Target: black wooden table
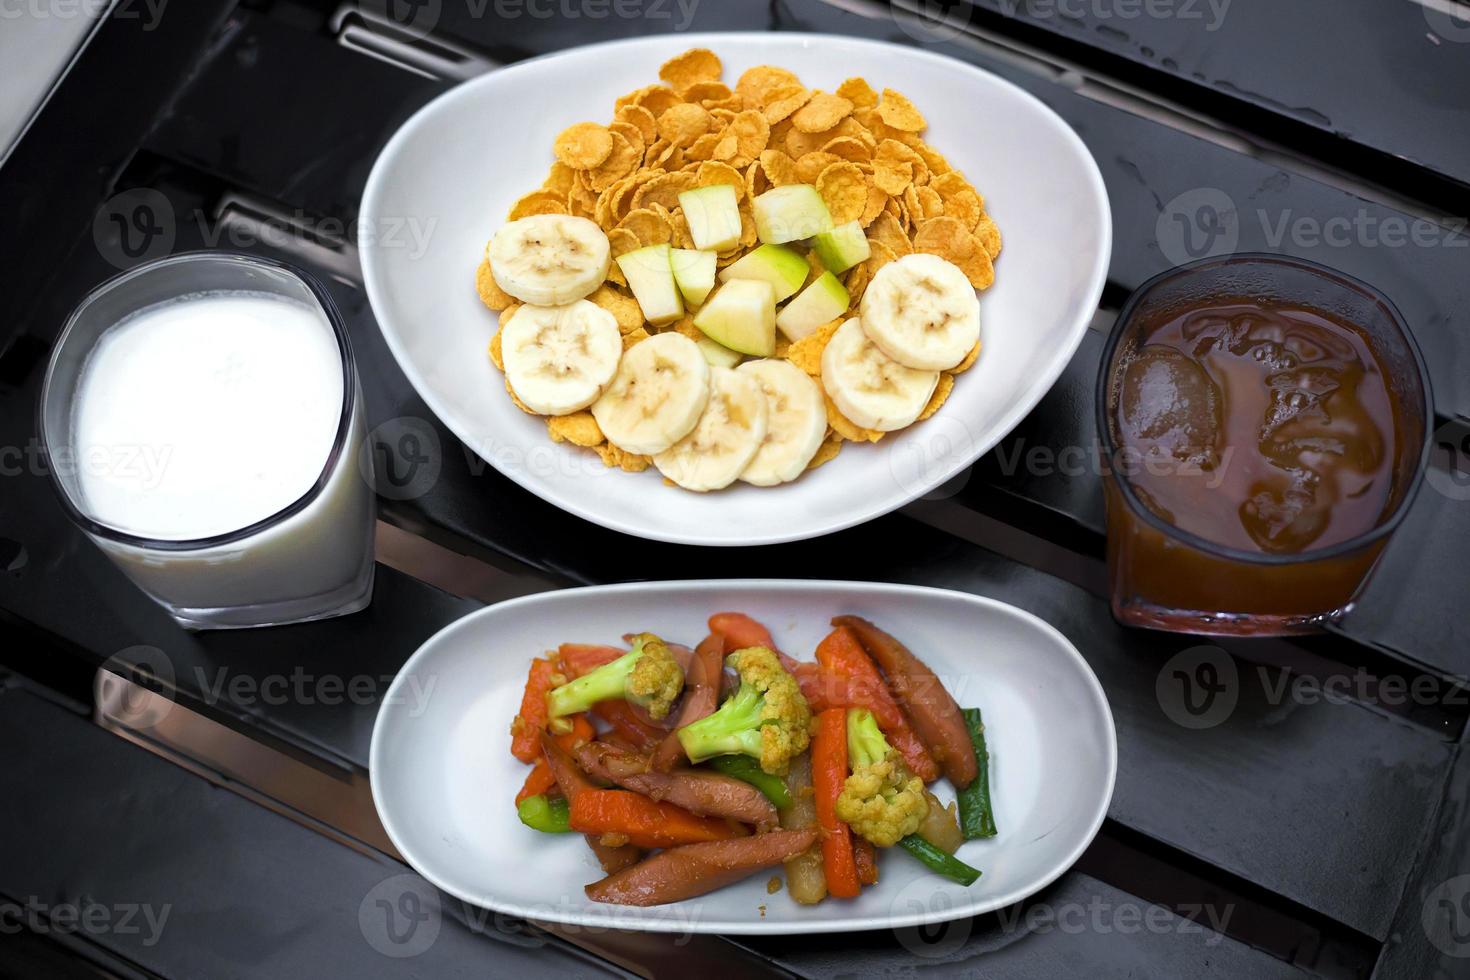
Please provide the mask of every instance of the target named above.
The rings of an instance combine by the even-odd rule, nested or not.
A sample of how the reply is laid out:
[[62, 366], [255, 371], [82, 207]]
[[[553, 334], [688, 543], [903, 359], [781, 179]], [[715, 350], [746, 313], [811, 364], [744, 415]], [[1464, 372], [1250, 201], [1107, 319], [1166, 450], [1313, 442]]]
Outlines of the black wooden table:
[[[1001, 977], [1290, 976], [1417, 978], [1470, 974], [1470, 756], [1465, 750], [1470, 670], [1470, 232], [1470, 9], [1454, 1], [980, 0], [974, 5], [856, 0], [422, 3], [190, 0], [153, 17], [144, 3], [119, 5], [0, 173], [0, 637], [0, 973], [185, 977], [700, 975], [846, 976], [876, 973]], [[432, 632], [485, 602], [532, 591], [627, 579], [626, 539], [558, 512], [483, 465], [435, 420], [395, 366], [371, 318], [351, 241], [357, 201], [377, 149], [410, 113], [459, 79], [512, 60], [606, 38], [682, 30], [830, 31], [929, 47], [998, 73], [1037, 95], [1075, 127], [1100, 163], [1112, 203], [1116, 242], [1098, 329], [1139, 281], [1185, 259], [1232, 250], [1270, 250], [1317, 259], [1382, 287], [1407, 315], [1432, 371], [1437, 433], [1432, 473], [1358, 608], [1329, 634], [1304, 640], [1215, 643], [1119, 628], [1104, 600], [1102, 504], [1097, 474], [1081, 461], [1094, 442], [1090, 399], [1103, 335], [1092, 330], [1056, 387], [1009, 438], [963, 476], [901, 512], [812, 543], [715, 551], [639, 542], [639, 565], [676, 576], [838, 576], [960, 588], [1013, 603], [1057, 625], [1082, 652], [1107, 689], [1119, 731], [1119, 774], [1108, 822], [1077, 866], [1022, 907], [933, 929], [820, 937], [664, 937], [545, 927], [487, 914], [436, 894], [400, 864], [373, 816], [364, 770], [376, 703], [402, 662]], [[64, 520], [36, 450], [34, 408], [46, 355], [65, 314], [94, 283], [145, 256], [219, 245], [301, 263], [327, 281], [351, 328], [373, 430], [381, 510], [378, 584], [370, 610], [338, 621], [253, 632], [190, 634], [177, 629]], [[1180, 679], [1207, 664], [1226, 680], [1211, 701], [1191, 700]], [[173, 702], [167, 723], [142, 729], [152, 690]], [[379, 26], [384, 9], [413, 20], [412, 42]]]

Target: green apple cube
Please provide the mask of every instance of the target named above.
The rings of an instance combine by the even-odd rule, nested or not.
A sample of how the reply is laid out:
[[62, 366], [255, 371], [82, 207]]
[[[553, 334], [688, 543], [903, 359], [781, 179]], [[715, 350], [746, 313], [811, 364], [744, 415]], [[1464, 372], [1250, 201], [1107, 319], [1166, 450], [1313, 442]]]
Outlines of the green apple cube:
[[735, 352], [762, 357], [772, 356], [775, 349], [775, 294], [769, 283], [761, 280], [736, 279], [725, 282], [705, 304], [694, 318], [694, 324], [712, 340]]
[[819, 327], [843, 315], [849, 307], [849, 293], [832, 272], [825, 272], [784, 307], [776, 319], [776, 324], [791, 341], [797, 341], [813, 332]]
[[761, 245], [720, 272], [719, 277], [724, 282], [735, 280], [759, 280], [769, 282], [774, 289], [776, 302], [780, 302], [793, 295], [801, 288], [812, 268], [804, 257], [793, 249], [776, 245]]
[[696, 249], [719, 252], [732, 248], [740, 241], [742, 226], [735, 187], [727, 184], [716, 184], [679, 193], [678, 198]]
[[645, 247], [618, 256], [616, 261], [645, 317], [652, 324], [657, 325], [674, 321], [684, 315], [684, 307], [671, 264], [671, 248], [667, 243]]
[[806, 239], [831, 230], [833, 223], [827, 206], [815, 187], [805, 184], [791, 184], [773, 188], [755, 198], [753, 204], [754, 215], [758, 237], [764, 244], [779, 244]]
[[817, 235], [813, 239], [812, 245], [826, 270], [835, 273], [840, 273], [867, 259], [871, 255], [868, 240], [860, 222], [854, 220]]
[[686, 303], [693, 307], [700, 306], [715, 286], [717, 268], [717, 256], [715, 252], [676, 248], [671, 250], [671, 264], [675, 282]]
[[743, 360], [743, 355], [726, 347], [707, 336], [703, 336], [696, 343], [708, 364], [715, 367], [734, 368]]

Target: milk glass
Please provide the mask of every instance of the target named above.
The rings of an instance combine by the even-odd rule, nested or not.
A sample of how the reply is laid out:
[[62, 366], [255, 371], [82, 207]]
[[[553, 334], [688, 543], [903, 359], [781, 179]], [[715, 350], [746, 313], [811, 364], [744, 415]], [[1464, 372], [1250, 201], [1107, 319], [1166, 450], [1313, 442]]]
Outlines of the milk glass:
[[[364, 408], [349, 341], [332, 300], [309, 275], [268, 259], [219, 252], [174, 255], [127, 271], [96, 288], [71, 315], [53, 351], [42, 392], [41, 435], [61, 502], [72, 519], [132, 581], [188, 629], [272, 626], [358, 612], [369, 603], [373, 584], [374, 497], [356, 462], [364, 439]], [[77, 438], [84, 418], [94, 434], [112, 421], [89, 400], [104, 398], [96, 362], [126, 365], [126, 386], [113, 385], [104, 402], [129, 417], [158, 419], [158, 429], [112, 444]], [[118, 329], [158, 315], [161, 303], [174, 313], [212, 299], [195, 320], [175, 316], [174, 330], [186, 330], [178, 350], [118, 348]], [[264, 332], [242, 337], [252, 321], [208, 311], [282, 309], [280, 320], [255, 318], [258, 330], [296, 328], [323, 333], [299, 338], [310, 347], [283, 345], [278, 363], [260, 371]], [[127, 521], [105, 492], [116, 479], [143, 518]], [[301, 398], [313, 399], [315, 429], [288, 424]], [[190, 490], [209, 485], [211, 466], [227, 475], [214, 492]], [[220, 421], [218, 441], [206, 439], [210, 418]], [[149, 493], [172, 494], [163, 508]], [[192, 331], [217, 331], [216, 336], [189, 336]], [[202, 377], [188, 359], [197, 352]], [[246, 381], [230, 377], [236, 365]], [[202, 422], [189, 418], [192, 404]]]

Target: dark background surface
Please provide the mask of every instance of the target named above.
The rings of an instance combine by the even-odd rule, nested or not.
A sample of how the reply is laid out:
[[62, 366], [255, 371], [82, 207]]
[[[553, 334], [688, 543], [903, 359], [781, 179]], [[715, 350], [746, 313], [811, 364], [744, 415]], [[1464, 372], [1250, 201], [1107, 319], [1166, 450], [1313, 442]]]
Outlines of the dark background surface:
[[[383, 347], [347, 246], [299, 236], [246, 248], [300, 263], [325, 279], [350, 325], [381, 465], [395, 464], [404, 419], [436, 435], [441, 476], [424, 495], [380, 501], [385, 521], [494, 568], [508, 593], [629, 579], [627, 547], [664, 578], [757, 575], [870, 579], [950, 587], [1009, 601], [1055, 624], [1083, 653], [1106, 688], [1118, 726], [1120, 771], [1108, 823], [1077, 867], [1021, 908], [927, 932], [720, 940], [680, 947], [667, 938], [636, 939], [616, 956], [443, 901], [439, 938], [418, 957], [385, 956], [358, 915], [376, 887], [407, 873], [394, 859], [331, 839], [91, 724], [91, 674], [101, 663], [126, 673], [145, 647], [164, 652], [179, 705], [346, 781], [364, 771], [375, 704], [240, 703], [213, 692], [221, 678], [318, 674], [389, 678], [425, 637], [479, 604], [382, 565], [370, 610], [332, 622], [254, 632], [187, 635], [145, 599], [67, 523], [37, 467], [0, 480], [0, 662], [11, 668], [0, 690], [0, 911], [89, 901], [173, 906], [161, 938], [37, 927], [0, 931], [0, 961], [19, 975], [45, 970], [164, 976], [555, 975], [688, 970], [832, 976], [878, 971], [964, 976], [1470, 976], [1470, 769], [1465, 754], [1469, 506], [1470, 240], [1453, 228], [1466, 206], [1468, 22], [1434, 21], [1417, 3], [1231, 4], [1215, 28], [1180, 13], [1124, 19], [1125, 0], [1077, 5], [952, 7], [944, 24], [917, 24], [876, 3], [699, 3], [690, 29], [823, 30], [933, 48], [995, 72], [1036, 94], [1076, 128], [1101, 166], [1112, 202], [1115, 246], [1100, 324], [1141, 280], [1177, 262], [1182, 241], [1161, 233], [1205, 191], [1224, 193], [1239, 212], [1238, 246], [1311, 257], [1373, 282], [1403, 309], [1432, 368], [1439, 433], [1432, 473], [1357, 610], [1326, 637], [1213, 645], [1237, 669], [1236, 706], [1218, 726], [1191, 730], [1171, 720], [1158, 678], [1192, 640], [1120, 629], [1104, 601], [1102, 506], [1096, 475], [1028, 463], [1030, 452], [1092, 446], [1091, 397], [1103, 336], [1092, 331], [1055, 389], [1004, 443], [941, 493], [874, 522], [812, 543], [715, 551], [631, 541], [558, 512], [476, 460], [428, 412]], [[148, 253], [209, 245], [222, 201], [244, 197], [269, 214], [350, 221], [376, 150], [412, 111], [453, 83], [417, 75], [339, 44], [328, 4], [197, 2], [170, 5], [153, 30], [119, 17], [105, 25], [0, 174], [0, 310], [0, 446], [30, 447], [41, 369], [64, 314], [97, 282]], [[676, 19], [530, 18], [443, 0], [433, 38], [501, 63], [601, 39], [673, 29]], [[1425, 214], [1444, 221], [1433, 245], [1269, 239], [1280, 220], [1407, 222]], [[1282, 682], [1353, 680], [1345, 698], [1278, 697]], [[98, 214], [141, 214], [166, 233], [122, 240]], [[1124, 909], [1169, 908], [1169, 928], [1127, 932]], [[1102, 926], [1060, 929], [1047, 913], [1103, 908]], [[1380, 683], [1420, 683], [1431, 695], [1401, 704]], [[1231, 911], [1216, 932], [1201, 908]]]

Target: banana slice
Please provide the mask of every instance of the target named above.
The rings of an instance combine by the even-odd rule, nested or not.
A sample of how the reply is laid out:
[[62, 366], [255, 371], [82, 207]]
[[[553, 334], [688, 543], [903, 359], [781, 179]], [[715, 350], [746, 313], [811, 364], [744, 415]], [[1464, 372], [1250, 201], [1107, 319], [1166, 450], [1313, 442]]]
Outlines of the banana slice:
[[610, 443], [623, 451], [647, 456], [664, 452], [695, 429], [710, 396], [710, 366], [695, 342], [680, 333], [668, 332], [639, 342], [623, 355], [615, 377], [601, 397], [592, 404], [591, 412]]
[[694, 429], [669, 449], [653, 456], [654, 464], [662, 474], [680, 486], [693, 491], [719, 490], [734, 482], [746, 468], [761, 447], [767, 432], [768, 418], [767, 400], [762, 386], [755, 378], [728, 368], [711, 368], [708, 402]]
[[826, 437], [827, 419], [821, 389], [812, 378], [789, 361], [778, 359], [763, 359], [745, 363], [736, 369], [738, 374], [749, 375], [761, 385], [767, 404], [767, 428], [764, 441], [739, 477], [742, 481], [760, 486], [772, 486], [795, 479], [803, 473]]
[[889, 358], [867, 335], [860, 318], [854, 317], [842, 324], [831, 337], [823, 352], [821, 364], [823, 387], [842, 414], [858, 426], [879, 431], [893, 431], [911, 424], [925, 408], [938, 382], [939, 372], [911, 369]]
[[862, 297], [860, 312], [863, 328], [883, 352], [903, 366], [926, 371], [943, 371], [958, 365], [979, 340], [979, 310], [976, 292], [963, 271], [941, 257], [923, 253], [914, 253], [883, 265], [872, 279]]
[[520, 219], [503, 226], [491, 239], [487, 252], [495, 281], [504, 291], [526, 303], [542, 306], [564, 305], [586, 297], [602, 284], [609, 270], [610, 250], [608, 239], [596, 223], [585, 218], [558, 214], [541, 214]]
[[565, 415], [585, 408], [597, 400], [616, 375], [622, 352], [622, 342], [616, 319], [611, 313], [583, 299], [569, 305], [555, 307], [521, 306], [502, 330], [502, 359], [506, 376], [516, 396], [531, 409], [543, 415]]

